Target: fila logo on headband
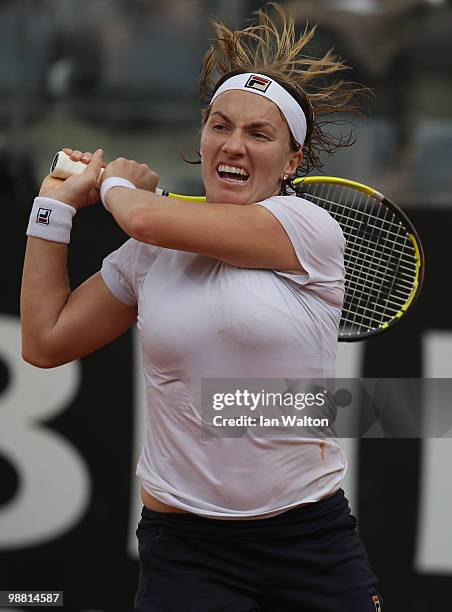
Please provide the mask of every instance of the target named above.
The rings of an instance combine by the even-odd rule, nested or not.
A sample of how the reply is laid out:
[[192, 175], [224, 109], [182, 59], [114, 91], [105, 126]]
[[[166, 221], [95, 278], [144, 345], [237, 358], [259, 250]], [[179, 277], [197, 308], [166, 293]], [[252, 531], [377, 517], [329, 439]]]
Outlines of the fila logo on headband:
[[375, 596], [372, 597], [372, 600], [374, 604], [376, 612], [381, 612], [381, 609], [379, 597], [375, 595]]
[[52, 211], [50, 210], [52, 209], [39, 208], [37, 215], [36, 220], [37, 223], [42, 224], [49, 225], [50, 215]]
[[266, 91], [271, 83], [271, 79], [266, 78], [259, 75], [251, 75], [246, 84], [245, 85], [246, 88], [255, 89], [263, 92], [267, 92]]

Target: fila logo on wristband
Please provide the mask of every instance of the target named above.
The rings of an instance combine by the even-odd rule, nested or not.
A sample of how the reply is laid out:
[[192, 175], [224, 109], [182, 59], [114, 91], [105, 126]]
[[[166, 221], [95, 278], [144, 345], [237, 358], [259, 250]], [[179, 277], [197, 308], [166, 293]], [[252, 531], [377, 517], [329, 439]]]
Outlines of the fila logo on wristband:
[[376, 612], [381, 612], [381, 608], [380, 604], [379, 597], [375, 595], [375, 596], [372, 597], [372, 600], [374, 604]]
[[50, 216], [52, 211], [49, 209], [43, 208], [39, 208], [37, 213], [36, 222], [42, 224], [49, 225]]
[[[31, 212], [26, 234], [27, 236], [39, 238], [50, 241], [68, 244], [70, 241], [70, 235], [72, 224], [72, 220], [77, 211], [75, 207], [53, 199], [41, 196], [35, 198]], [[53, 219], [50, 224], [50, 217]]]
[[252, 74], [245, 85], [246, 88], [254, 89], [265, 92], [268, 88], [271, 82], [271, 80], [262, 76], [258, 75], [253, 75]]

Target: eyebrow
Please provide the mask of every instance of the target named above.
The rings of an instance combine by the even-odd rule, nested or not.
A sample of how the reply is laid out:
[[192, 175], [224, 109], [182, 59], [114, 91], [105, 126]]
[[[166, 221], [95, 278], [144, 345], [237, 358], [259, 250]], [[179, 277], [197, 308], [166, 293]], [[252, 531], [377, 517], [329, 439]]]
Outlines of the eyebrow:
[[[257, 129], [255, 128], [269, 127], [273, 130], [276, 131], [276, 129], [274, 125], [269, 122], [265, 121], [259, 121], [255, 122], [252, 122], [245, 127]], [[230, 119], [225, 114], [220, 111], [213, 111], [210, 116], [217, 115], [221, 116], [224, 120], [230, 123], [232, 123]]]

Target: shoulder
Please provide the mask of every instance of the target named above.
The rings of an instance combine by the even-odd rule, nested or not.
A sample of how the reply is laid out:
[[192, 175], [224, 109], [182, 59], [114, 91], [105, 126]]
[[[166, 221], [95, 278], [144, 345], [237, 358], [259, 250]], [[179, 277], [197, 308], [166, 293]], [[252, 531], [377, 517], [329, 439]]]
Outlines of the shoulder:
[[332, 217], [328, 211], [308, 200], [297, 196], [274, 196], [258, 203], [280, 218], [285, 218], [302, 228], [315, 230], [319, 237], [323, 235], [329, 239], [334, 238], [341, 242], [345, 242], [342, 230], [338, 222]]
[[301, 197], [291, 195], [293, 196], [274, 196], [263, 201], [262, 204], [271, 208], [273, 206], [278, 207], [282, 207], [304, 218], [312, 218], [317, 220], [321, 220], [334, 226], [340, 227], [336, 220], [332, 217], [328, 211], [309, 200]]
[[101, 271], [102, 278], [112, 292], [119, 300], [128, 305], [136, 305], [138, 298], [138, 290], [139, 286], [159, 254], [160, 249], [154, 246], [140, 242], [132, 238], [125, 242], [122, 246], [108, 255], [103, 261]]
[[130, 279], [143, 277], [157, 258], [162, 248], [141, 242], [133, 238], [129, 238], [124, 244], [114, 251], [109, 254], [103, 261], [102, 269], [113, 269], [130, 278]]

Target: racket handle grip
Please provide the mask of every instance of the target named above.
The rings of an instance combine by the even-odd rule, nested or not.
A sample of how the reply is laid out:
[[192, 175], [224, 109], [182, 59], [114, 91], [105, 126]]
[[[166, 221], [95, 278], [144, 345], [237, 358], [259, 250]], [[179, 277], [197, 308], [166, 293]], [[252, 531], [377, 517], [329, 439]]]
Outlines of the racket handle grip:
[[[52, 177], [60, 179], [66, 179], [73, 175], [82, 173], [87, 168], [87, 164], [80, 162], [76, 162], [70, 159], [70, 157], [63, 151], [58, 151], [54, 157], [49, 173]], [[156, 187], [155, 193], [158, 195], [163, 195], [163, 190]], [[104, 169], [102, 167], [99, 176], [103, 173]]]
[[[63, 151], [58, 151], [53, 159], [49, 173], [52, 177], [65, 180], [71, 176], [82, 173], [87, 168], [87, 164], [80, 162], [76, 162], [70, 159], [70, 157]], [[99, 177], [104, 170], [102, 168]]]

